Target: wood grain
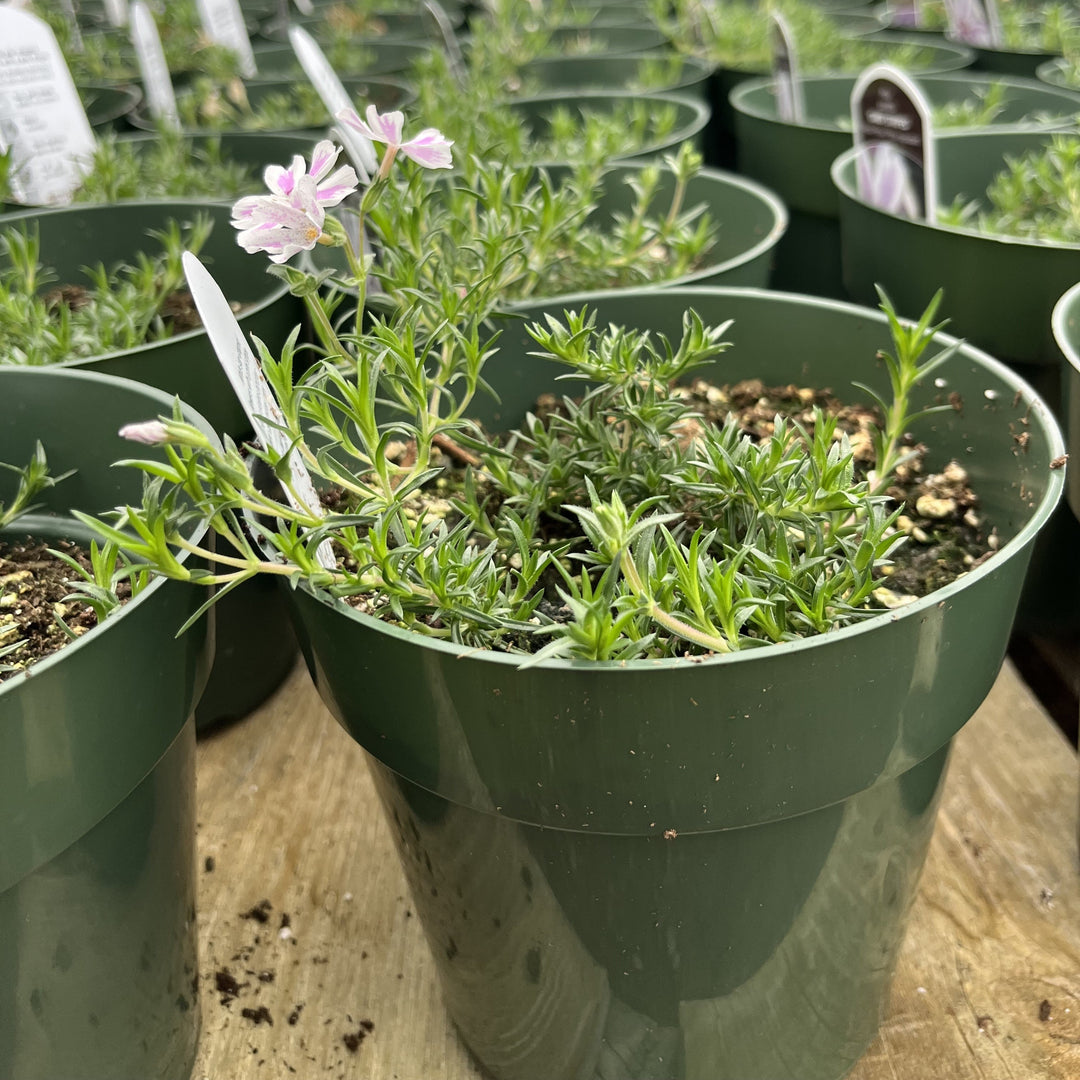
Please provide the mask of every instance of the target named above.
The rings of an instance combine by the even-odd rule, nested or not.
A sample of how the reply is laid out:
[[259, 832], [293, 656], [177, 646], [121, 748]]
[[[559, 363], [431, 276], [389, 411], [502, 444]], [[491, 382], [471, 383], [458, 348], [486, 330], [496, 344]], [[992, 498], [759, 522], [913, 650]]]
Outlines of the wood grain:
[[[299, 668], [267, 705], [242, 723], [206, 738], [199, 746], [199, 877], [203, 1036], [193, 1080], [286, 1080], [290, 1076], [372, 1080], [478, 1080], [482, 1075], [459, 1042], [442, 1006], [426, 941], [416, 918], [361, 752], [324, 710], [304, 670]], [[958, 738], [932, 847], [900, 960], [889, 1013], [876, 1042], [851, 1074], [852, 1080], [1072, 1080], [1080, 1076], [1080, 878], [1077, 863], [1078, 774], [1075, 756], [1008, 664], [987, 701]], [[239, 997], [224, 1005], [214, 977], [226, 970], [241, 983]], [[265, 899], [272, 905], [265, 923], [242, 916]], [[264, 1006], [273, 1024], [250, 1016]]]

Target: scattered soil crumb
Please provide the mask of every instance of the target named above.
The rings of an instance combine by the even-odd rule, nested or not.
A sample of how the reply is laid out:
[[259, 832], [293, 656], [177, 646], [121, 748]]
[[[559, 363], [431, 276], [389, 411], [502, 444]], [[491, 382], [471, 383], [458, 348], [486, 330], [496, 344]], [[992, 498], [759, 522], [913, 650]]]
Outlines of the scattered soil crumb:
[[1047, 999], [1043, 999], [1040, 1004], [1038, 1012], [1039, 1020], [1043, 1022], [1046, 1022], [1050, 1020], [1052, 1012], [1052, 1008], [1051, 1004]]
[[273, 983], [275, 979], [275, 972], [267, 970], [258, 972], [257, 977], [259, 982], [264, 984]]
[[204, 861], [204, 868], [205, 872], [210, 873], [214, 872], [216, 868], [216, 859], [212, 856], [207, 856]]
[[282, 912], [280, 920], [280, 929], [286, 929], [291, 927], [291, 917], [287, 912]]
[[240, 994], [241, 985], [226, 967], [215, 972], [215, 988], [221, 996], [220, 1004], [227, 1005]]
[[240, 915], [241, 918], [255, 921], [259, 923], [264, 924], [269, 921], [269, 914], [272, 910], [272, 906], [269, 900], [264, 899], [254, 906]]
[[352, 1053], [358, 1052], [361, 1044], [368, 1034], [374, 1030], [374, 1025], [372, 1021], [368, 1020], [361, 1020], [356, 1031], [345, 1034], [342, 1040], [347, 1049]]
[[241, 1010], [241, 1016], [252, 1021], [257, 1026], [263, 1023], [273, 1026], [273, 1020], [268, 1008], [264, 1005], [254, 1008], [246, 1007]]
[[299, 1020], [300, 1014], [304, 1006], [302, 1003], [297, 1003], [287, 1017], [287, 1024], [290, 1026], [295, 1026]]

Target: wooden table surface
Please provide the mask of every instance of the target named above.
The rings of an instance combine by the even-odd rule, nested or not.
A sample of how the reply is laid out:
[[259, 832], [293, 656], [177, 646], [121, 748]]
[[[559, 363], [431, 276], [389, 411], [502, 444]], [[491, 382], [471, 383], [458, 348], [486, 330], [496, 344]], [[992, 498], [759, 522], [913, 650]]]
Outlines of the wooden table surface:
[[[442, 1006], [434, 970], [360, 751], [331, 719], [300, 666], [267, 705], [244, 721], [202, 740], [198, 753], [202, 1042], [193, 1080], [279, 1080], [293, 1076], [369, 1080], [471, 1080], [482, 1076], [458, 1041]], [[930, 854], [899, 963], [888, 1015], [874, 1044], [850, 1075], [853, 1080], [1075, 1080], [1080, 1077], [1080, 870], [1077, 855], [1078, 774], [1076, 756], [1007, 663], [987, 701], [958, 738]], [[239, 995], [225, 1003], [215, 984], [223, 971], [237, 980]]]

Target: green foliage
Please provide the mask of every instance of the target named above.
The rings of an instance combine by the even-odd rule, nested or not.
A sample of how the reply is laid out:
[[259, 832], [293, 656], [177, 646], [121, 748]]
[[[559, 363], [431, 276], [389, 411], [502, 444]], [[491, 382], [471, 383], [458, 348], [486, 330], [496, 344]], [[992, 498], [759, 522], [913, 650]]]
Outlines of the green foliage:
[[[75, 574], [75, 578], [67, 582], [73, 590], [63, 598], [65, 603], [73, 602], [85, 605], [93, 611], [99, 624], [119, 609], [125, 601], [138, 595], [152, 580], [151, 571], [145, 565], [135, 562], [113, 542], [105, 542], [100, 548], [95, 541], [91, 541], [88, 555], [90, 567], [85, 567], [68, 553], [60, 550], [49, 549], [51, 555], [65, 563]], [[54, 618], [71, 640], [78, 636], [58, 613]]]
[[[347, 342], [348, 355], [324, 359], [297, 384], [293, 380], [294, 343], [276, 360], [262, 349], [264, 371], [282, 406], [287, 431], [313, 473], [342, 493], [337, 509], [327, 515], [275, 501], [254, 486], [232, 444], [216, 452], [201, 434], [168, 420], [167, 462], [133, 463], [147, 472], [143, 506], [126, 508], [114, 524], [96, 523], [103, 535], [162, 574], [231, 587], [261, 571], [307, 580], [369, 613], [415, 631], [461, 644], [552, 657], [604, 660], [726, 652], [821, 633], [876, 613], [870, 601], [879, 570], [902, 539], [883, 491], [902, 456], [902, 435], [914, 417], [910, 390], [949, 354], [926, 358], [937, 299], [916, 327], [901, 325], [887, 303], [894, 346], [885, 359], [893, 389], [877, 444], [877, 470], [860, 477], [851, 446], [833, 418], [817, 410], [808, 426], [777, 415], [771, 434], [757, 442], [732, 417], [720, 425], [705, 421], [681, 383], [721, 359], [727, 325], [708, 327], [688, 311], [679, 341], [618, 327], [599, 328], [588, 311], [570, 312], [529, 328], [538, 359], [556, 365], [579, 389], [507, 435], [487, 433], [468, 417], [496, 347], [477, 320], [448, 320], [423, 333], [415, 311], [406, 311]], [[189, 571], [170, 554], [174, 546], [215, 558], [181, 540], [194, 514], [210, 522], [241, 549], [241, 558], [219, 558], [216, 574]], [[278, 562], [248, 545], [239, 522], [243, 513], [271, 516], [256, 529]], [[336, 570], [318, 566], [314, 550], [329, 537], [339, 558]], [[288, 482], [280, 458], [256, 450]]]
[[102, 203], [144, 198], [193, 198], [224, 199], [261, 190], [260, 180], [249, 166], [228, 159], [219, 140], [212, 138], [197, 143], [175, 132], [162, 131], [152, 140], [135, 142], [110, 135], [99, 137], [90, 169], [74, 197], [75, 202]]
[[39, 494], [71, 475], [72, 470], [55, 477], [50, 475], [46, 454], [43, 445], [38, 441], [35, 446], [34, 455], [25, 467], [18, 467], [0, 461], [0, 469], [16, 473], [18, 480], [16, 491], [9, 504], [0, 503], [0, 530], [6, 529], [20, 517], [36, 508], [32, 501]]
[[35, 366], [87, 358], [168, 338], [173, 332], [172, 321], [161, 313], [164, 303], [184, 285], [181, 257], [185, 249], [198, 253], [211, 232], [213, 222], [202, 214], [186, 228], [171, 220], [163, 230], [148, 234], [162, 249], [156, 256], [141, 251], [133, 265], [83, 267], [85, 284], [58, 281], [54, 271], [40, 264], [38, 232], [11, 227], [0, 232], [0, 256], [5, 264], [0, 269], [0, 353], [5, 363]]
[[917, 44], [872, 42], [846, 33], [836, 19], [809, 0], [778, 0], [768, 5], [750, 3], [742, 0], [653, 0], [651, 7], [653, 16], [675, 46], [684, 53], [699, 56], [718, 65], [748, 72], [768, 73], [771, 63], [770, 13], [775, 10], [783, 14], [792, 32], [801, 71], [805, 74], [818, 74], [833, 71], [857, 71], [874, 62], [887, 61], [911, 70], [923, 69], [933, 61], [934, 52]]
[[686, 185], [700, 171], [701, 156], [685, 145], [677, 156], [666, 158], [670, 178], [666, 196], [661, 193], [664, 173], [658, 165], [648, 165], [629, 179], [633, 197], [630, 211], [605, 222], [594, 212], [603, 186], [601, 169], [582, 165], [558, 185], [543, 169], [526, 167], [509, 171], [496, 161], [459, 157], [460, 173], [433, 180], [419, 169], [411, 170], [408, 184], [388, 185], [367, 218], [380, 253], [374, 267], [383, 289], [393, 300], [421, 305], [429, 323], [445, 319], [465, 291], [473, 308], [485, 311], [514, 300], [569, 291], [618, 287], [674, 279], [700, 267], [706, 260], [719, 226], [704, 206], [685, 206]]
[[256, 105], [252, 105], [243, 82], [237, 78], [223, 82], [205, 77], [195, 80], [190, 90], [177, 95], [177, 109], [184, 129], [268, 131], [326, 127], [331, 120], [321, 99], [311, 83], [299, 81], [261, 95]]
[[966, 201], [961, 196], [939, 213], [939, 223], [950, 226], [978, 229], [983, 232], [1045, 242], [1080, 243], [1080, 136], [1053, 135], [1044, 149], [1029, 152], [1017, 158], [1005, 157], [1006, 168], [995, 177], [986, 191], [985, 201]]

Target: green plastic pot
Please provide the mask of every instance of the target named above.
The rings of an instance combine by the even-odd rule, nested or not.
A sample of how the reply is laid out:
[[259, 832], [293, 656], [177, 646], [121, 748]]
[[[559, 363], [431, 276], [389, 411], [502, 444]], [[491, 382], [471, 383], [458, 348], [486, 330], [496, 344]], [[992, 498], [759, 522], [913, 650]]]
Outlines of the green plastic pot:
[[668, 45], [666, 37], [657, 27], [650, 25], [626, 26], [606, 26], [597, 24], [593, 26], [559, 26], [551, 31], [547, 54], [560, 57], [587, 54], [632, 54], [666, 49]]
[[[1055, 397], [1060, 356], [1051, 336], [1051, 312], [1061, 294], [1080, 278], [1080, 245], [1037, 242], [927, 224], [888, 214], [863, 202], [856, 193], [854, 151], [848, 151], [835, 161], [831, 174], [839, 193], [844, 282], [851, 298], [864, 304], [876, 301], [875, 282], [883, 286], [901, 313], [910, 315], [919, 313], [939, 286], [944, 288], [951, 329], [1010, 363], [1047, 366], [1050, 380], [1042, 383], [1046, 395]], [[965, 201], [983, 196], [990, 181], [1005, 165], [1005, 160], [1042, 147], [1052, 137], [1046, 133], [1013, 130], [944, 135], [936, 139], [940, 203], [947, 206], [960, 195]], [[1024, 369], [1026, 374], [1042, 380], [1039, 371]]]
[[[731, 101], [732, 92], [746, 80], [766, 75], [766, 71], [722, 66], [714, 69], [709, 100], [714, 112], [707, 141], [710, 151], [709, 164], [732, 165], [737, 158], [737, 139], [735, 115]], [[927, 51], [928, 63], [913, 74], [920, 76], [934, 75], [963, 69], [973, 63], [974, 55], [971, 49], [948, 42], [929, 42], [922, 38], [891, 32], [860, 35], [861, 40], [882, 45], [880, 60], [891, 62], [898, 49], [913, 44]]]
[[[659, 57], [646, 53], [630, 53], [615, 55], [572, 56], [532, 60], [522, 75], [529, 85], [537, 85], [546, 91], [602, 90], [639, 93], [672, 92], [706, 102], [710, 69], [704, 61], [688, 56]], [[659, 62], [672, 65], [672, 74], [666, 84], [644, 88], [642, 72]]]
[[[930, 597], [822, 637], [702, 660], [608, 663], [548, 661], [521, 670], [519, 658], [412, 635], [304, 587], [290, 592], [305, 657], [327, 707], [366, 751], [441, 979], [444, 1000], [464, 1040], [495, 1080], [571, 1080], [598, 1075], [626, 1080], [838, 1080], [873, 1039], [929, 839], [950, 739], [978, 707], [997, 675], [1032, 542], [1062, 493], [1063, 477], [1047, 465], [1063, 446], [1049, 410], [1015, 374], [972, 347], [963, 345], [938, 375], [973, 407], [924, 417], [914, 433], [931, 444], [934, 468], [956, 456], [971, 474], [985, 513], [1005, 542], [993, 559]], [[581, 295], [520, 310], [528, 318], [588, 303], [599, 319], [678, 337], [688, 305], [712, 325], [732, 317], [732, 348], [705, 377], [846, 388], [857, 378], [887, 393], [887, 375], [873, 357], [890, 339], [881, 315], [848, 305], [755, 290], [691, 289]], [[506, 321], [498, 355], [484, 372], [501, 400], [481, 406], [477, 417], [492, 431], [518, 424], [542, 392], [561, 392], [553, 366], [535, 358], [519, 322]], [[1029, 452], [1016, 455], [1012, 426], [1028, 417]], [[931, 384], [918, 395], [928, 405], [942, 392]]]
[[1060, 54], [1043, 50], [1010, 49], [973, 46], [976, 56], [973, 66], [978, 70], [1033, 79], [1041, 65], [1060, 58]]
[[1036, 70], [1036, 76], [1038, 80], [1047, 84], [1076, 91], [1080, 88], [1074, 80], [1070, 78], [1070, 64], [1062, 56], [1039, 65]]
[[[355, 37], [370, 41], [430, 42], [436, 45], [440, 40], [435, 22], [422, 10], [370, 11], [371, 22]], [[283, 26], [277, 18], [264, 22], [259, 29], [259, 36], [266, 40], [277, 42], [287, 42], [289, 27], [295, 25], [305, 28], [318, 42], [325, 44], [335, 39], [324, 13], [318, 12], [309, 16], [292, 11], [288, 25]], [[464, 13], [451, 7], [445, 10], [453, 30], [460, 30], [464, 23]]]
[[[24, 213], [6, 218], [4, 223], [38, 228], [42, 262], [57, 270], [57, 283], [81, 282], [80, 267], [132, 259], [143, 247], [148, 230], [162, 227], [168, 219], [190, 220], [197, 211], [211, 215], [215, 228], [200, 257], [207, 261], [227, 297], [247, 306], [238, 319], [245, 331], [263, 340], [275, 355], [301, 317], [300, 305], [283, 284], [266, 274], [264, 261], [247, 254], [236, 244], [228, 206], [191, 201], [185, 202], [137, 202]], [[295, 661], [296, 647], [280, 594], [269, 583], [255, 580], [231, 592], [218, 604], [220, 630], [214, 672], [198, 708], [198, 730], [248, 714], [281, 684]], [[89, 370], [134, 379], [175, 395], [202, 412], [216, 432], [241, 438], [251, 427], [204, 333], [200, 328], [142, 348], [54, 365], [51, 370]], [[256, 136], [251, 143], [267, 143], [269, 136]], [[124, 421], [146, 418], [129, 414]]]
[[78, 91], [86, 112], [88, 121], [93, 129], [99, 132], [104, 131], [121, 130], [126, 127], [130, 115], [137, 109], [143, 98], [142, 89], [136, 84], [79, 83]]
[[[1068, 439], [1070, 457], [1073, 462], [1080, 462], [1080, 284], [1069, 289], [1056, 304], [1052, 316], [1052, 326], [1054, 337], [1065, 362], [1063, 371], [1065, 428]], [[1073, 469], [1068, 473], [1067, 495], [1069, 504], [1078, 520], [1080, 520], [1080, 469]]]
[[[407, 76], [413, 64], [432, 51], [432, 45], [398, 40], [358, 39], [350, 45], [344, 57], [331, 57], [335, 71], [341, 76]], [[255, 46], [253, 51], [260, 78], [306, 78], [290, 44], [275, 43]]]
[[[19, 1080], [128, 1080], [135, 1077], [187, 1080], [193, 1064], [198, 1028], [195, 844], [194, 704], [209, 668], [210, 630], [204, 620], [178, 639], [175, 632], [202, 602], [197, 590], [162, 578], [97, 628], [0, 686], [0, 1002], [0, 1075]], [[73, 507], [96, 513], [140, 498], [141, 473], [110, 466], [132, 450], [116, 433], [122, 422], [172, 409], [168, 396], [128, 381], [79, 371], [2, 368], [0, 372], [0, 461], [27, 462], [38, 439], [45, 445], [52, 471], [78, 470], [41, 497], [42, 507], [10, 528], [5, 536], [86, 540], [86, 531], [68, 516]], [[4, 497], [12, 491], [11, 477], [0, 481]]]
[[[278, 351], [299, 319], [301, 308], [284, 284], [266, 274], [264, 262], [247, 254], [236, 243], [229, 207], [200, 200], [138, 202], [29, 211], [5, 217], [4, 226], [37, 229], [40, 239], [40, 261], [56, 270], [56, 284], [83, 282], [81, 267], [130, 261], [150, 244], [148, 231], [162, 228], [168, 220], [191, 221], [199, 213], [210, 216], [215, 227], [200, 257], [212, 265], [214, 275], [230, 300], [245, 306], [238, 320], [244, 329], [262, 339], [272, 351]], [[174, 394], [204, 414], [214, 430], [236, 436], [244, 435], [250, 427], [202, 328], [134, 349], [55, 365], [59, 368], [82, 368], [133, 379]]]
[[[778, 249], [774, 287], [840, 298], [846, 296], [841, 273], [837, 193], [830, 176], [831, 163], [851, 145], [850, 98], [856, 75], [811, 76], [802, 80], [807, 119], [799, 124], [781, 120], [777, 113], [774, 79], [755, 79], [744, 82], [731, 91], [739, 170], [776, 190], [792, 211], [792, 225]], [[993, 130], [1024, 124], [1029, 128], [1046, 129], [1073, 127], [1080, 112], [1080, 95], [1024, 80], [965, 73], [921, 76], [916, 80], [934, 107], [971, 100], [977, 91], [999, 81], [1008, 88], [1003, 113], [990, 125]], [[950, 133], [975, 129], [949, 128]]]
[[[635, 95], [636, 99], [653, 105], [652, 111], [673, 105], [677, 113], [674, 130], [669, 134], [639, 148], [610, 158], [613, 163], [650, 160], [676, 150], [685, 142], [691, 142], [699, 151], [702, 147], [703, 134], [710, 118], [710, 109], [708, 105], [687, 95], [650, 93]], [[520, 116], [529, 129], [533, 140], [545, 139], [549, 123], [548, 118], [556, 108], [563, 107], [572, 113], [585, 109], [598, 113], [611, 112], [619, 108], [626, 99], [624, 94], [599, 91], [580, 90], [571, 94], [555, 92], [508, 100], [507, 105]]]
[[[765, 287], [769, 284], [774, 249], [784, 234], [788, 221], [785, 205], [769, 190], [740, 176], [704, 168], [687, 185], [683, 205], [686, 209], [706, 205], [719, 227], [715, 243], [706, 265], [693, 272], [658, 285], [665, 288], [689, 285], [726, 285]], [[593, 220], [614, 224], [616, 218], [630, 216], [634, 198], [630, 183], [645, 165], [638, 163], [628, 163], [610, 167], [603, 175]], [[307, 257], [310, 266], [316, 271], [332, 268], [342, 274], [348, 270], [341, 248], [317, 247]], [[657, 189], [656, 206], [667, 207], [674, 191], [675, 179], [670, 170], [663, 168]], [[570, 179], [572, 172], [569, 166], [554, 164], [543, 166], [557, 185]]]
[[[367, 104], [374, 104], [380, 113], [407, 108], [416, 101], [416, 93], [403, 81], [388, 76], [376, 77], [344, 76], [341, 80], [343, 87], [362, 113]], [[244, 84], [250, 106], [256, 111], [267, 97], [288, 91], [295, 81], [283, 77], [253, 80]], [[245, 134], [299, 134], [316, 139], [324, 136], [325, 130], [333, 121], [328, 112], [322, 122], [296, 128], [276, 129], [257, 132], [248, 130]], [[143, 109], [136, 109], [129, 118], [132, 126], [150, 132], [156, 132], [156, 121]], [[211, 133], [212, 129], [190, 129], [188, 133]], [[190, 98], [194, 93], [194, 88], [180, 93]], [[227, 129], [236, 135], [238, 129]]]

